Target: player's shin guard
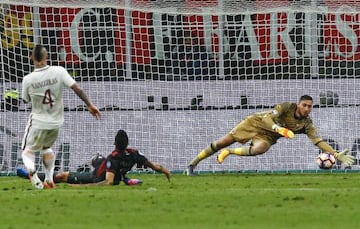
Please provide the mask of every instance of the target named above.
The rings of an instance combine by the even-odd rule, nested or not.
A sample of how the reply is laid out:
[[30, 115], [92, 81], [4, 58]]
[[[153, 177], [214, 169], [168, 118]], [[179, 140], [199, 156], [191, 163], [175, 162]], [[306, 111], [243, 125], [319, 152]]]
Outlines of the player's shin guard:
[[45, 181], [52, 183], [54, 182], [53, 179], [54, 170], [55, 166], [55, 155], [52, 149], [48, 149], [43, 152], [43, 160], [45, 175]]
[[190, 164], [191, 165], [195, 167], [199, 162], [212, 155], [216, 152], [218, 151], [218, 146], [217, 148], [216, 142], [214, 142], [212, 143], [204, 149], [194, 158]]
[[35, 165], [35, 155], [34, 153], [30, 151], [25, 149], [22, 153], [22, 158], [24, 165], [28, 171], [30, 175], [31, 175], [36, 172]]

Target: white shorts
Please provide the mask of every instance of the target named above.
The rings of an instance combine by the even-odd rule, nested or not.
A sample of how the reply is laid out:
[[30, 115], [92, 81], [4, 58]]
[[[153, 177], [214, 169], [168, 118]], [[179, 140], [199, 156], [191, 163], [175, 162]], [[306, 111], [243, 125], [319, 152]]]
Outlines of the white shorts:
[[25, 150], [25, 149], [29, 150], [33, 152], [37, 152], [42, 151], [46, 149], [51, 148], [57, 139], [59, 131], [59, 129], [45, 130], [47, 129], [36, 129], [31, 127], [26, 129], [23, 139], [22, 144], [22, 149]]

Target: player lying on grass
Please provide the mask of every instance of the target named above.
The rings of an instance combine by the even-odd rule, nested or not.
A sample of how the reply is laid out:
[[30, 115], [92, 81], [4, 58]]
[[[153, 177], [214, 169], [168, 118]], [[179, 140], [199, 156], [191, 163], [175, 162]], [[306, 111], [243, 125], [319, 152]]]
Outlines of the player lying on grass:
[[[329, 152], [346, 167], [351, 166], [354, 162], [354, 156], [347, 155], [348, 149], [337, 152], [319, 136], [317, 135], [316, 130], [309, 115], [312, 109], [313, 103], [312, 97], [308, 95], [302, 95], [297, 103], [286, 102], [276, 105], [273, 110], [255, 113], [247, 117], [239, 123], [227, 134], [221, 138], [213, 142], [199, 153], [191, 162], [187, 169], [187, 175], [194, 175], [194, 169], [199, 162], [212, 155], [221, 149], [221, 151], [217, 158], [220, 165], [228, 155], [232, 154], [240, 156], [255, 156], [267, 152], [273, 144], [275, 144], [280, 137], [290, 138], [291, 139], [295, 137], [295, 134], [306, 134], [313, 144], [319, 148], [324, 152]], [[250, 145], [232, 149], [226, 147], [236, 142], [243, 144], [251, 141]]]
[[[94, 170], [90, 172], [62, 172], [55, 175], [53, 180], [56, 182], [64, 182], [72, 184], [86, 184], [109, 185], [118, 185], [122, 181], [128, 185], [134, 185], [142, 183], [142, 181], [137, 179], [130, 179], [125, 176], [132, 169], [135, 164], [142, 164], [158, 172], [165, 174], [165, 175], [170, 182], [171, 173], [165, 168], [160, 165], [152, 163], [142, 154], [137, 149], [127, 148], [128, 144], [128, 137], [126, 132], [122, 130], [119, 130], [115, 138], [115, 150], [105, 158], [100, 155], [94, 156], [91, 160], [91, 164]], [[27, 176], [21, 172], [18, 173], [19, 176]]]
[[[53, 179], [55, 183], [83, 184], [92, 183], [96, 183], [104, 180], [106, 171], [105, 169], [99, 170], [102, 164], [106, 163], [106, 157], [101, 155], [97, 154], [91, 158], [90, 163], [92, 170], [90, 171], [86, 170], [88, 169], [80, 168], [76, 172], [55, 172]], [[125, 176], [124, 176], [123, 182], [127, 185], [138, 185], [143, 183], [140, 179], [131, 179]], [[27, 179], [29, 179], [29, 174], [27, 170], [23, 168], [19, 167], [17, 170], [17, 176]], [[38, 172], [38, 176], [41, 181], [45, 181], [45, 173]]]

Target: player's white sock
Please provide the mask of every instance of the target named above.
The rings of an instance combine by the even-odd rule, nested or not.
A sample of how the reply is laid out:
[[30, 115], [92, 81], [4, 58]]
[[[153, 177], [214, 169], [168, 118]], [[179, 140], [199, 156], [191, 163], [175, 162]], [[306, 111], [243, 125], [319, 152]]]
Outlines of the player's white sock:
[[55, 155], [52, 149], [48, 149], [44, 151], [42, 155], [43, 155], [43, 160], [45, 176], [45, 181], [53, 183], [53, 177], [55, 165]]
[[32, 152], [26, 149], [22, 152], [22, 158], [24, 165], [31, 175], [36, 171], [35, 166], [35, 154]]

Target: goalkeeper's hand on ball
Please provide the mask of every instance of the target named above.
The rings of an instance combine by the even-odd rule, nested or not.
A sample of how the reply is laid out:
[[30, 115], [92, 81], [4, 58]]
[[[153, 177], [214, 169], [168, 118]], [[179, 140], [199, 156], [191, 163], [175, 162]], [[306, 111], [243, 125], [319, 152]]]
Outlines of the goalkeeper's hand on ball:
[[349, 151], [350, 150], [346, 149], [340, 152], [336, 152], [334, 155], [334, 156], [337, 160], [341, 161], [344, 166], [344, 167], [348, 167], [352, 165], [354, 163], [355, 159], [355, 157], [351, 155], [347, 155], [347, 154]]
[[273, 130], [286, 138], [290, 138], [290, 139], [294, 138], [295, 135], [294, 134], [292, 131], [286, 128], [278, 126], [279, 125], [274, 124], [272, 127]]

